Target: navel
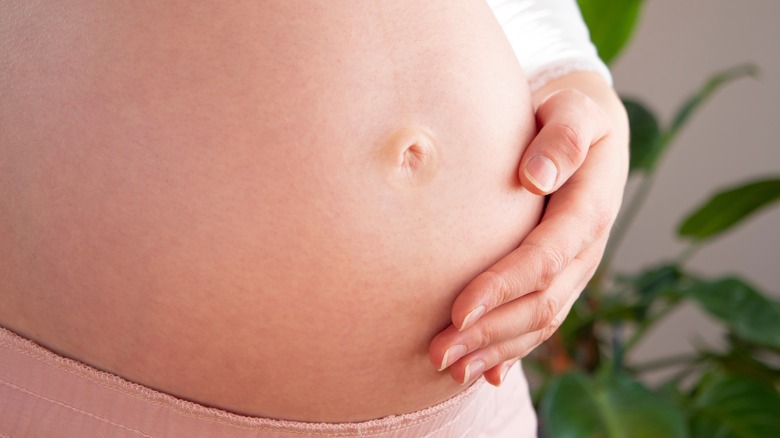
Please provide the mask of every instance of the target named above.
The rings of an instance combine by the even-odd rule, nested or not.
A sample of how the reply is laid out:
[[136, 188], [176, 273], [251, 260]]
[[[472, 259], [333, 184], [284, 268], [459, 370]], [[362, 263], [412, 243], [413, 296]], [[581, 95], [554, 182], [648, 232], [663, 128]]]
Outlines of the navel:
[[415, 187], [425, 185], [431, 182], [437, 173], [440, 162], [440, 151], [432, 134], [427, 130], [416, 127], [404, 127], [393, 132], [384, 143], [381, 150], [382, 165], [391, 183], [399, 187]]

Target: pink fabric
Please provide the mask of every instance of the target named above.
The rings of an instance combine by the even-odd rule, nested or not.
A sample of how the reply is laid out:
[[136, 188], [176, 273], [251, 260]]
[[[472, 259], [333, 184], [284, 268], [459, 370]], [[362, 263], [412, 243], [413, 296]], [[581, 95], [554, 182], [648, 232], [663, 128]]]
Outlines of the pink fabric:
[[7, 330], [0, 328], [0, 437], [254, 437], [347, 437], [358, 436], [375, 437], [442, 437], [519, 438], [536, 436], [536, 419], [529, 397], [527, 384], [519, 366], [510, 370], [503, 385], [497, 389], [480, 380], [462, 393], [440, 404], [417, 412], [357, 423], [307, 423], [242, 416], [225, 411], [206, 407], [170, 396], [56, 354]]

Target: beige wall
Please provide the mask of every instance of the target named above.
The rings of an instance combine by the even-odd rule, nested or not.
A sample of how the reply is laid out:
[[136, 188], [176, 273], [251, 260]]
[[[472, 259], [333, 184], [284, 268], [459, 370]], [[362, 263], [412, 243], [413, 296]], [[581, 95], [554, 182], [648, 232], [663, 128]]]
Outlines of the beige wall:
[[[728, 86], [715, 96], [691, 122], [665, 157], [659, 171], [655, 189], [617, 257], [616, 266], [622, 269], [635, 269], [679, 253], [683, 246], [672, 235], [681, 218], [718, 188], [768, 174], [780, 175], [780, 12], [780, 2], [769, 0], [728, 1], [724, 0], [646, 1], [642, 20], [629, 48], [613, 66], [616, 87], [622, 94], [639, 97], [654, 108], [666, 123], [679, 104], [712, 72], [744, 62], [751, 62], [760, 66], [762, 73], [759, 80], [743, 79]], [[690, 267], [703, 274], [714, 275], [729, 273], [743, 276], [780, 299], [780, 203], [754, 217], [741, 228], [713, 242], [691, 260]], [[690, 342], [714, 344], [719, 336], [712, 336], [712, 326], [703, 315], [686, 308], [671, 317], [669, 324], [658, 330], [640, 348], [635, 359], [660, 356], [687, 350]]]

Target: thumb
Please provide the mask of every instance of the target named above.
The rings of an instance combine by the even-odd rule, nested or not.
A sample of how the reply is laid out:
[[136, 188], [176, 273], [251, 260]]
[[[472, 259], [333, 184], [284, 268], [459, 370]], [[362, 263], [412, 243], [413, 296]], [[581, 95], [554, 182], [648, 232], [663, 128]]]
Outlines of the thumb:
[[536, 116], [540, 131], [527, 148], [522, 157], [519, 173], [520, 181], [526, 189], [535, 194], [545, 195], [555, 191], [582, 165], [590, 148], [605, 136], [609, 126], [604, 112], [596, 103], [583, 93], [573, 89], [566, 89], [555, 93], [548, 97], [537, 109]]

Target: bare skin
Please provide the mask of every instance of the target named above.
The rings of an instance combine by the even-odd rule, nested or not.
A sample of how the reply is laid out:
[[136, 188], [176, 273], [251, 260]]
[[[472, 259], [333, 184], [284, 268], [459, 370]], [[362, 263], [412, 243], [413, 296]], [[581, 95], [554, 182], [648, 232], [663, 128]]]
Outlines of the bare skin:
[[[485, 380], [499, 386], [508, 368], [550, 337], [566, 318], [573, 304], [597, 268], [620, 206], [628, 172], [628, 122], [625, 110], [616, 93], [598, 73], [574, 72], [548, 83], [533, 94], [539, 132], [524, 153], [519, 172], [525, 188], [534, 193], [552, 193], [541, 221], [516, 249], [471, 281], [455, 300], [452, 311], [452, 324], [431, 341], [430, 354], [432, 365], [438, 368], [446, 367], [456, 381], [477, 379], [483, 368]], [[537, 155], [542, 155], [555, 164], [558, 175], [552, 187], [536, 187], [540, 178], [530, 176], [540, 168], [532, 164]]]
[[476, 276], [515, 248], [539, 220], [543, 199], [521, 188], [517, 170], [521, 155], [535, 133], [532, 104], [523, 75], [487, 5], [481, 1], [255, 1], [131, 4], [72, 0], [42, 7], [34, 2], [2, 7], [0, 36], [0, 112], [0, 324], [64, 355], [173, 395], [244, 414], [307, 421], [357, 421], [421, 409], [451, 397], [465, 388], [429, 365], [429, 340], [450, 324], [454, 298]]

